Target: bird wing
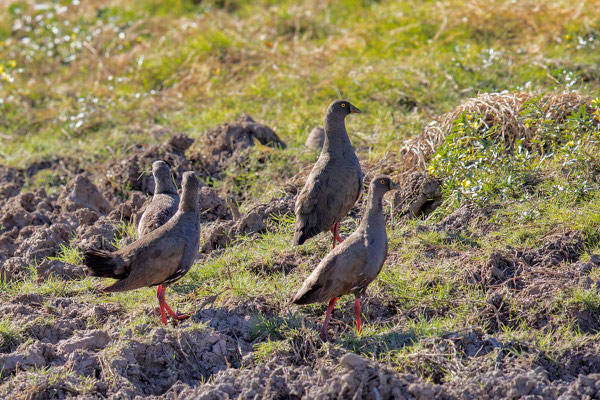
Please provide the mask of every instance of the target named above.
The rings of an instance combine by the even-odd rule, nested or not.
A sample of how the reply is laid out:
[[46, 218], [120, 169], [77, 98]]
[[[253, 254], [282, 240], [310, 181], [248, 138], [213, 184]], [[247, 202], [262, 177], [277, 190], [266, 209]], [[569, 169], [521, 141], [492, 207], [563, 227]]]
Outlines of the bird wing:
[[327, 255], [305, 281], [302, 287], [294, 297], [292, 301], [297, 304], [307, 304], [317, 302], [325, 302], [337, 297], [353, 292], [355, 287], [362, 285], [367, 278], [364, 274], [365, 267], [368, 261], [366, 242], [362, 240], [362, 236], [351, 236]]
[[184, 256], [186, 242], [172, 232], [170, 234], [164, 235], [158, 240], [151, 241], [143, 246], [139, 246], [131, 263], [129, 276], [125, 279], [117, 282], [105, 290], [108, 291], [125, 291], [160, 284], [177, 271]]
[[178, 199], [172, 195], [164, 194], [155, 195], [155, 196], [143, 214], [138, 225], [138, 233], [140, 237], [154, 230], [163, 225], [176, 213], [178, 206]]
[[[306, 239], [331, 228], [335, 223], [341, 221], [348, 213], [358, 198], [360, 191], [362, 179], [360, 175], [360, 169], [348, 168], [347, 163], [342, 163], [335, 159], [329, 158], [321, 165], [315, 166], [297, 200], [295, 209], [296, 217], [296, 233], [301, 232]], [[330, 174], [326, 171], [336, 171]]]

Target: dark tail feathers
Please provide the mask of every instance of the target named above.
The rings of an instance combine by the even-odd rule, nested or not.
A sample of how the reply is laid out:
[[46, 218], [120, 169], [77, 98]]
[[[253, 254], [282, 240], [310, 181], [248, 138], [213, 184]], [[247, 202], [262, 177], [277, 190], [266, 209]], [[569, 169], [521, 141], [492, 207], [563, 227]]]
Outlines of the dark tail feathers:
[[315, 285], [304, 292], [299, 292], [295, 295], [291, 301], [291, 303], [298, 305], [304, 305], [313, 303], [319, 300], [314, 299], [314, 295], [321, 289], [321, 285]]
[[127, 276], [123, 273], [119, 274], [115, 273], [116, 266], [115, 261], [115, 255], [105, 250], [93, 250], [93, 249], [84, 253], [84, 263], [88, 268], [93, 276], [114, 278], [117, 279], [122, 279]]
[[294, 241], [294, 245], [301, 245], [309, 238], [301, 231], [297, 231], [295, 232]]

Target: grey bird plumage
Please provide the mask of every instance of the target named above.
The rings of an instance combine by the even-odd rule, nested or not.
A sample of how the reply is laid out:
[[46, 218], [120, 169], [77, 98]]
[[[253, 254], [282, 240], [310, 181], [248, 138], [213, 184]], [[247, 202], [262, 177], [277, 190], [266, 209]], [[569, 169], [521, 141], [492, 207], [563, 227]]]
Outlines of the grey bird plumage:
[[368, 196], [366, 210], [360, 225], [356, 231], [328, 254], [306, 280], [301, 288], [291, 301], [296, 304], [305, 304], [328, 301], [346, 294], [354, 293], [357, 298], [361, 297], [369, 285], [379, 274], [387, 256], [388, 245], [383, 208], [383, 195], [389, 190], [397, 186], [387, 177], [381, 176], [374, 179], [371, 183]]
[[138, 236], [141, 237], [163, 225], [176, 213], [178, 208], [180, 199], [172, 179], [169, 167], [164, 161], [155, 161], [152, 166], [152, 171], [155, 184], [154, 194], [152, 199], [143, 214], [138, 224]]
[[294, 241], [295, 246], [302, 244], [308, 239], [331, 228], [345, 217], [358, 199], [362, 188], [363, 177], [358, 159], [350, 142], [345, 125], [345, 117], [351, 113], [360, 113], [358, 109], [347, 101], [337, 100], [328, 107], [324, 122], [325, 140], [319, 157], [307, 179], [306, 183], [296, 201], [295, 208], [296, 219]]
[[84, 263], [91, 271], [94, 276], [117, 278], [119, 281], [103, 290], [107, 292], [117, 292], [137, 289], [142, 287], [172, 283], [176, 281], [186, 274], [197, 256], [200, 238], [199, 207], [199, 183], [193, 172], [186, 172], [183, 176], [183, 185], [182, 197], [178, 210], [168, 222], [129, 245], [115, 252], [93, 250], [84, 253]]

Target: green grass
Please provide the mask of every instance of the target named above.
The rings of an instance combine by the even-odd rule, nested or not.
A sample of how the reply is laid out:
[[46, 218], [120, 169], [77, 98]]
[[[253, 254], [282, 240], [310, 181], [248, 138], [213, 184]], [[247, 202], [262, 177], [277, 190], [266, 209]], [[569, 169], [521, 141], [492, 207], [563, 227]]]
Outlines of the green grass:
[[[290, 248], [294, 217], [277, 217], [266, 234], [238, 238], [226, 248], [202, 257], [182, 280], [168, 289], [167, 298], [173, 308], [194, 313], [207, 300], [213, 298], [212, 306], [264, 310], [250, 312], [255, 360], [262, 363], [280, 353], [300, 364], [314, 365], [316, 359], [351, 350], [401, 371], [416, 373], [437, 383], [454, 379], [455, 365], [469, 367], [471, 360], [439, 352], [431, 343], [474, 329], [505, 343], [516, 343], [486, 355], [482, 362], [492, 368], [500, 351], [528, 363], [538, 353], [557, 363], [563, 353], [598, 340], [597, 332], [581, 332], [571, 312], [583, 310], [595, 316], [600, 310], [599, 288], [574, 285], [553, 292], [550, 300], [540, 296], [527, 308], [521, 291], [490, 287], [477, 280], [492, 251], [541, 248], [551, 234], [579, 230], [586, 239], [581, 261], [600, 251], [600, 145], [599, 2], [544, 1], [538, 8], [531, 2], [440, 1], [245, 1], [173, 1], [53, 3], [44, 11], [22, 2], [0, 5], [0, 165], [23, 168], [38, 160], [72, 159], [84, 170], [96, 171], [127, 156], [133, 144], [159, 144], [167, 138], [153, 133], [157, 125], [196, 139], [190, 153], [202, 151], [207, 139], [204, 132], [245, 112], [274, 129], [289, 146], [283, 151], [256, 145], [244, 165], [227, 168], [224, 180], [210, 182], [220, 194], [241, 198], [240, 210], [247, 211], [252, 202], [280, 195], [283, 182], [314, 161], [316, 154], [302, 148], [307, 133], [321, 122], [329, 101], [342, 95], [364, 111], [347, 119], [348, 130], [364, 169], [382, 160], [396, 162], [404, 140], [418, 135], [429, 122], [479, 93], [531, 90], [541, 94], [572, 90], [595, 98], [588, 111], [578, 109], [562, 121], [553, 121], [540, 111], [540, 98], [530, 100], [518, 118], [536, 133], [533, 143], [498, 141], [501, 125], [481, 126], [477, 115], [461, 114], [426, 166], [428, 173], [443, 179], [444, 204], [426, 218], [396, 221], [388, 226], [390, 257], [378, 279], [370, 286], [363, 311], [363, 333], [356, 335], [351, 295], [341, 298], [336, 307], [330, 332], [332, 342], [321, 346], [315, 328], [322, 322], [327, 305], [291, 306], [288, 301], [329, 249], [331, 239], [325, 234], [299, 248]], [[43, 294], [45, 308], [56, 298], [71, 298], [86, 304], [117, 304], [125, 310], [118, 327], [119, 336], [142, 338], [159, 325], [154, 288], [110, 295], [98, 293], [110, 281], [88, 278], [66, 282], [55, 278], [36, 283], [35, 274], [18, 282], [0, 282], [0, 294], [4, 300], [28, 293]], [[489, 209], [489, 230], [471, 224], [465, 233], [451, 234], [435, 229], [439, 222], [467, 203]], [[69, 178], [51, 168], [27, 178], [24, 189], [58, 193]], [[26, 342], [28, 335], [5, 317], [0, 317], [1, 350]], [[489, 298], [500, 289], [507, 290], [505, 321], [493, 329]], [[55, 259], [75, 265], [81, 262], [74, 237], [71, 246], [64, 246]], [[118, 247], [137, 234], [134, 224], [119, 225], [114, 245]], [[34, 380], [47, 375], [52, 382], [67, 379], [51, 369], [29, 373]], [[77, 376], [82, 393], [93, 393], [92, 382]], [[205, 324], [188, 321], [183, 329], [206, 330]], [[533, 326], [538, 313], [548, 317], [548, 325]], [[132, 188], [114, 181], [125, 199]], [[358, 221], [346, 220], [342, 232], [348, 234]], [[108, 347], [102, 354], [108, 358], [121, 347]], [[89, 318], [87, 327], [100, 328], [101, 322]], [[597, 282], [600, 272], [592, 269], [588, 277]], [[562, 264], [551, 272], [562, 273], [570, 266]]]

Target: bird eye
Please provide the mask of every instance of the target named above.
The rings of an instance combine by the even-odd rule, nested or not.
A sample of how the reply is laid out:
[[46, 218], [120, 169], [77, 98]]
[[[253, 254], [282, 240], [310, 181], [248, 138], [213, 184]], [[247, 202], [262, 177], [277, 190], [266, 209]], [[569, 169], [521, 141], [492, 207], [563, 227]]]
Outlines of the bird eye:
[[385, 184], [385, 180], [383, 179], [381, 179], [380, 182], [381, 184]]
[[347, 104], [343, 103], [342, 102], [341, 107], [346, 107], [346, 105]]

